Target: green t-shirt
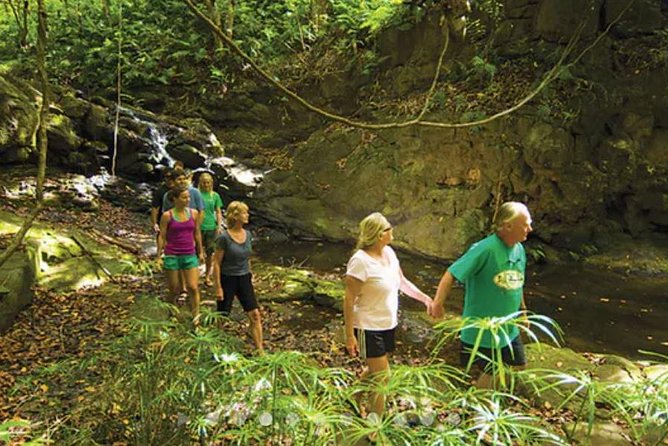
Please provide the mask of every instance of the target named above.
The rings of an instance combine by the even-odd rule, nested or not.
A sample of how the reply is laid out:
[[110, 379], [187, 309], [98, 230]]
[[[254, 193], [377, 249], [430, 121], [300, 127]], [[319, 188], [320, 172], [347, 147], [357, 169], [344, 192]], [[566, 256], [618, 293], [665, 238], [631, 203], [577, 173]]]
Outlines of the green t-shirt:
[[213, 191], [209, 192], [201, 192], [201, 195], [204, 201], [204, 219], [201, 226], [201, 230], [208, 231], [216, 229], [218, 225], [216, 219], [216, 210], [221, 209], [223, 205], [222, 200], [217, 192]]
[[[520, 306], [523, 290], [526, 262], [525, 250], [520, 242], [509, 248], [495, 233], [484, 239], [472, 245], [466, 253], [448, 268], [449, 272], [465, 286], [465, 294], [463, 316], [473, 318], [494, 317], [502, 317], [518, 311]], [[507, 339], [512, 340], [520, 333], [516, 326], [507, 327], [508, 339], [500, 330], [498, 347], [504, 347], [508, 344]], [[468, 344], [475, 345], [479, 329], [471, 328], [462, 330], [461, 337], [462, 341]], [[496, 347], [494, 340], [489, 330], [484, 330], [480, 346], [488, 348]]]

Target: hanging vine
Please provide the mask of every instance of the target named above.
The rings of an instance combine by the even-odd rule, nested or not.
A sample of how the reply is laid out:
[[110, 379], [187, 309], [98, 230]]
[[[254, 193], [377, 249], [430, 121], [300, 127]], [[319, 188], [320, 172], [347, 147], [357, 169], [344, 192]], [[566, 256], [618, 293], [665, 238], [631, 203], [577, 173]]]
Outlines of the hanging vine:
[[331, 120], [345, 124], [352, 127], [373, 130], [400, 128], [415, 126], [438, 128], [468, 128], [487, 124], [500, 118], [511, 114], [533, 100], [542, 90], [559, 77], [562, 70], [573, 66], [608, 34], [611, 28], [616, 24], [636, 0], [631, 0], [601, 34], [567, 63], [568, 58], [573, 55], [581, 36], [585, 24], [584, 20], [577, 28], [566, 45], [558, 61], [544, 76], [539, 85], [511, 107], [485, 118], [467, 122], [455, 123], [431, 121], [423, 119], [435, 90], [436, 85], [442, 68], [442, 61], [446, 51], [449, 38], [447, 28], [449, 20], [444, 20], [445, 36], [444, 48], [440, 55], [433, 81], [423, 107], [417, 117], [398, 122], [374, 123], [355, 120], [335, 113], [330, 112], [313, 104], [285, 86], [269, 73], [262, 68], [255, 60], [241, 49], [233, 40], [190, 0], [183, 0], [192, 12], [206, 24], [208, 28], [234, 52], [240, 57], [258, 74], [266, 81], [287, 96], [309, 110]]

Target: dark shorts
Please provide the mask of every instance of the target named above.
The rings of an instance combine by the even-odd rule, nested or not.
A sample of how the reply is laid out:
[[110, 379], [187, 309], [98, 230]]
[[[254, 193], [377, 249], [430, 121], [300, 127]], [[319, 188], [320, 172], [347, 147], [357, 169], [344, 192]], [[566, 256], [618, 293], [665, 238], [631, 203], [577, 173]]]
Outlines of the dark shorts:
[[360, 357], [364, 359], [369, 358], [378, 358], [394, 351], [395, 347], [395, 329], [383, 330], [368, 330], [355, 328], [355, 336], [358, 342], [360, 353]]
[[[524, 346], [521, 340], [521, 336], [518, 336], [512, 340], [510, 344], [501, 349], [502, 360], [504, 364], [514, 366], [522, 366], [526, 364], [526, 358]], [[477, 365], [481, 370], [485, 370], [490, 366], [490, 362], [496, 353], [491, 348], [480, 347], [477, 352], [473, 364]], [[461, 366], [467, 367], [473, 346], [465, 342], [461, 342], [460, 359]]]
[[213, 254], [215, 250], [215, 244], [217, 236], [217, 230], [201, 230], [202, 240], [202, 244], [205, 252], [208, 257]]
[[221, 284], [223, 291], [223, 299], [221, 311], [228, 314], [231, 310], [233, 301], [235, 296], [238, 298], [245, 312], [248, 312], [259, 308], [252, 283], [252, 276], [250, 273], [242, 276], [233, 276], [221, 275]]

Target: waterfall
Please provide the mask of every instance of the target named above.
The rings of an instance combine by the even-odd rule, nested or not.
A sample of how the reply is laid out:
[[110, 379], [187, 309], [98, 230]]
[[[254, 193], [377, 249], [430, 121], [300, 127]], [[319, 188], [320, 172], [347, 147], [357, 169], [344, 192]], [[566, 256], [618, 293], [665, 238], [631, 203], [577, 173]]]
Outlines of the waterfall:
[[[126, 116], [139, 123], [147, 126], [148, 130], [148, 140], [154, 149], [149, 158], [153, 162], [160, 165], [164, 160], [169, 167], [173, 166], [176, 160], [167, 152], [166, 147], [169, 141], [165, 126], [158, 125], [157, 120], [146, 118], [140, 115], [135, 111], [129, 108], [121, 107], [121, 112]], [[182, 131], [182, 129], [177, 130]]]

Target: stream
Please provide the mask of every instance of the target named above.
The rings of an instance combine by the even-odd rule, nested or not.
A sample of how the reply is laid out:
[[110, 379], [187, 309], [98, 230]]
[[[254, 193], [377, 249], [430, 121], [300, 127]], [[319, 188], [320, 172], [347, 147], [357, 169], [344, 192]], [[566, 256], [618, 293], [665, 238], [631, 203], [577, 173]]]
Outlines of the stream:
[[[573, 263], [558, 265], [528, 265], [525, 296], [528, 307], [531, 311], [553, 318], [565, 332], [562, 345], [580, 352], [613, 353], [636, 359], [651, 359], [638, 350], [645, 350], [668, 355], [668, 277], [634, 277]], [[265, 261], [284, 266], [304, 267], [322, 273], [344, 273], [346, 263], [351, 253], [351, 246], [343, 244], [294, 241], [280, 242], [257, 241], [257, 255]], [[405, 275], [425, 292], [433, 296], [441, 276], [447, 265], [397, 251]], [[457, 286], [446, 303], [446, 311], [461, 314], [463, 300], [463, 287]], [[410, 313], [424, 310], [423, 306], [409, 298], [402, 298], [400, 304], [403, 314], [410, 320]]]

